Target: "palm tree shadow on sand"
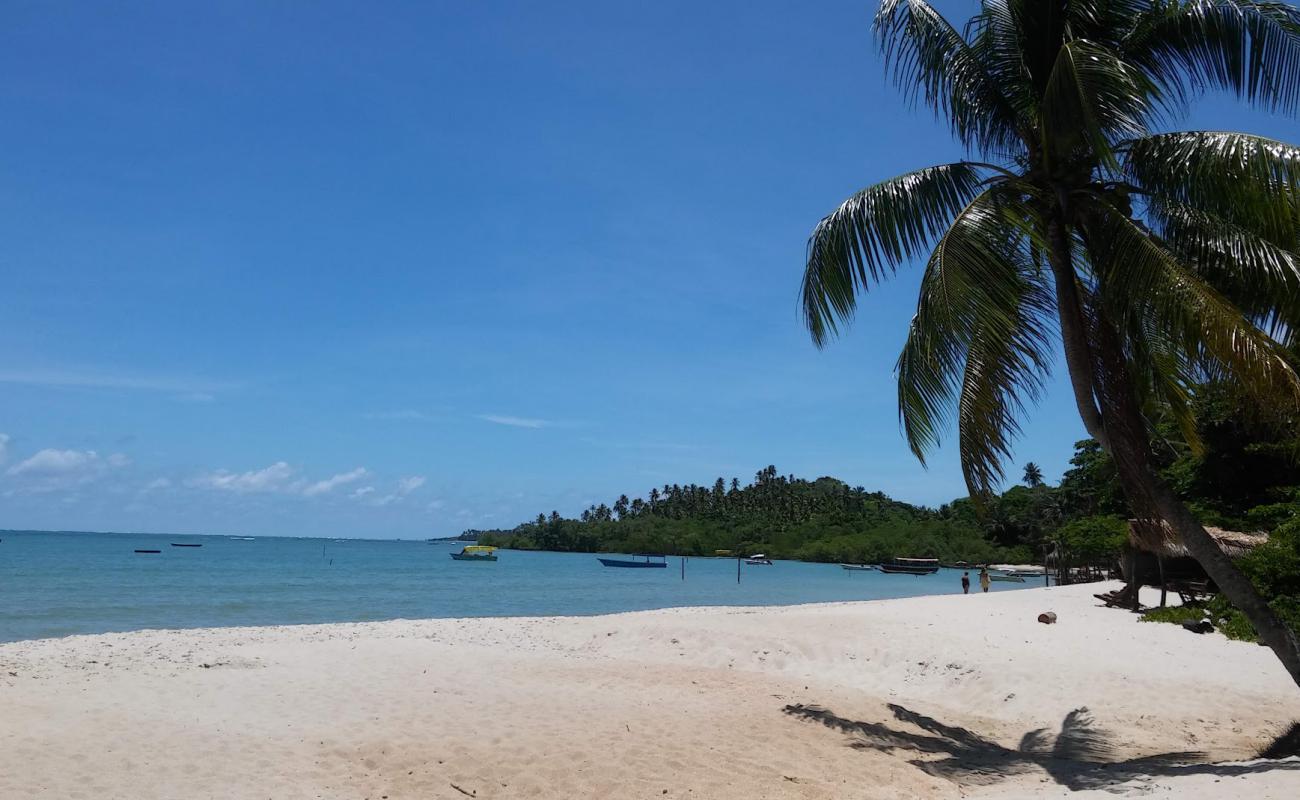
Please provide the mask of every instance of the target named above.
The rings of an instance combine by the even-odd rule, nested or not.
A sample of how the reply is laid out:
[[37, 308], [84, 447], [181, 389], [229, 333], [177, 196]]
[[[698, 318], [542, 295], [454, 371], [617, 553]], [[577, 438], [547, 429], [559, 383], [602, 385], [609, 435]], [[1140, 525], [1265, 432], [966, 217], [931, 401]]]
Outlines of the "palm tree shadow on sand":
[[1278, 770], [1300, 770], [1300, 760], [1239, 764], [1206, 764], [1204, 752], [1183, 751], [1131, 759], [1119, 759], [1110, 736], [1096, 726], [1088, 710], [1083, 707], [1067, 714], [1054, 738], [1046, 728], [1025, 733], [1016, 749], [1005, 747], [964, 728], [951, 726], [896, 704], [887, 705], [898, 722], [918, 730], [888, 723], [856, 721], [844, 718], [816, 705], [793, 704], [783, 707], [783, 712], [798, 719], [813, 721], [852, 736], [849, 747], [887, 752], [910, 751], [927, 755], [908, 762], [931, 775], [966, 785], [986, 785], [1039, 768], [1059, 784], [1073, 790], [1103, 789], [1127, 782], [1158, 777], [1205, 774], [1228, 777]]

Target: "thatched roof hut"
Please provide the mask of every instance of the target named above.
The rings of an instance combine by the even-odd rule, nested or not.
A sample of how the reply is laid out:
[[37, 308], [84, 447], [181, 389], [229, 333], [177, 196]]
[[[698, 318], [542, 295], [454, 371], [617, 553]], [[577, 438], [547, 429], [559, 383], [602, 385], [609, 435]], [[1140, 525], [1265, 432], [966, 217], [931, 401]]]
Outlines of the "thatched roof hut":
[[[1162, 520], [1146, 520], [1130, 519], [1129, 524], [1128, 544], [1137, 551], [1153, 554], [1165, 559], [1190, 558], [1190, 554], [1169, 525]], [[1269, 540], [1266, 533], [1237, 532], [1211, 526], [1205, 526], [1206, 531], [1231, 558], [1237, 559]]]
[[[1127, 552], [1121, 562], [1127, 587], [1106, 602], [1138, 609], [1138, 586], [1158, 586], [1162, 589], [1161, 606], [1165, 605], [1165, 591], [1171, 589], [1182, 595], [1184, 602], [1201, 599], [1218, 591], [1217, 587], [1175, 534], [1171, 527], [1162, 520], [1128, 520]], [[1238, 559], [1266, 542], [1268, 534], [1231, 531], [1206, 525], [1205, 530], [1230, 558]]]

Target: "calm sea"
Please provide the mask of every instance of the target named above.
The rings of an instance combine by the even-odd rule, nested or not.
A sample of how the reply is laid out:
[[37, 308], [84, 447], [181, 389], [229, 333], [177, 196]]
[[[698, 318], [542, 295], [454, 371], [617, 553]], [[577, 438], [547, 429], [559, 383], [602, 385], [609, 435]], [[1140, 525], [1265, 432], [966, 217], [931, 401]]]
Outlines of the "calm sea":
[[[773, 566], [741, 566], [739, 584], [735, 559], [686, 559], [684, 580], [680, 558], [671, 558], [668, 569], [618, 569], [602, 567], [592, 554], [501, 551], [496, 563], [456, 562], [448, 554], [462, 546], [409, 541], [262, 537], [248, 541], [216, 536], [4, 532], [0, 537], [0, 641], [153, 628], [179, 628], [366, 621], [405, 618], [541, 615], [585, 615], [680, 606], [729, 605], [772, 605], [889, 598], [960, 592], [960, 571], [947, 570], [925, 577], [846, 571], [835, 565], [777, 561]], [[994, 582], [994, 592], [1039, 585]], [[136, 548], [161, 550], [157, 555], [135, 554]], [[199, 544], [203, 547], [171, 547], [172, 542]]]

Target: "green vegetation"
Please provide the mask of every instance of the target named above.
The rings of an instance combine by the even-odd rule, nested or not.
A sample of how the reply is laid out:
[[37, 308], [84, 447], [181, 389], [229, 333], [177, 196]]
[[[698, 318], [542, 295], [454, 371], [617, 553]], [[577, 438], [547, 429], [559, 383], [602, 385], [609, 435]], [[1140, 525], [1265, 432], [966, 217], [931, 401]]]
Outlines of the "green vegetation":
[[[1275, 529], [1267, 543], [1241, 559], [1238, 564], [1280, 618], [1294, 631], [1300, 633], [1300, 519], [1293, 519]], [[1216, 596], [1207, 605], [1212, 620], [1223, 633], [1231, 638], [1253, 641], [1257, 639], [1257, 632], [1249, 620], [1222, 596]]]
[[1111, 459], [1117, 483], [1138, 517], [1164, 520], [1225, 594], [1248, 616], [1299, 685], [1300, 642], [1204, 529], [1205, 514], [1186, 500], [1190, 488], [1225, 508], [1216, 486], [1180, 487], [1164, 470], [1156, 413], [1164, 414], [1196, 451], [1193, 386], [1206, 375], [1229, 378], [1252, 408], [1300, 409], [1300, 379], [1287, 346], [1300, 341], [1300, 147], [1244, 133], [1213, 131], [1167, 132], [1206, 88], [1231, 92], [1243, 101], [1292, 117], [1300, 108], [1300, 9], [1270, 0], [1014, 0], [986, 1], [965, 25], [950, 23], [924, 0], [882, 0], [874, 21], [877, 41], [891, 75], [907, 95], [928, 105], [970, 155], [968, 160], [926, 167], [871, 185], [846, 200], [815, 227], [807, 248], [801, 305], [812, 340], [823, 346], [853, 319], [859, 297], [906, 266], [924, 263], [918, 302], [896, 370], [905, 437], [922, 459], [954, 420], [967, 488], [982, 504], [1000, 487], [1024, 411], [1042, 393], [1058, 339], [1083, 427]]
[[1161, 608], [1154, 608], [1144, 612], [1139, 619], [1144, 622], [1162, 622], [1182, 625], [1185, 622], [1195, 622], [1205, 619], [1207, 615], [1205, 608], [1198, 606], [1169, 606]]
[[761, 551], [772, 557], [831, 562], [877, 562], [901, 555], [926, 556], [952, 561], [988, 562], [1032, 556], [1026, 549], [1002, 547], [989, 539], [970, 508], [932, 510], [903, 503], [826, 476], [811, 481], [778, 474], [775, 466], [768, 466], [748, 486], [718, 478], [711, 487], [670, 485], [651, 489], [644, 498], [619, 497], [613, 503], [590, 507], [577, 519], [565, 519], [555, 512], [509, 530], [476, 532], [481, 543], [514, 548], [571, 551], [656, 552], [702, 556], [724, 549], [742, 555]]

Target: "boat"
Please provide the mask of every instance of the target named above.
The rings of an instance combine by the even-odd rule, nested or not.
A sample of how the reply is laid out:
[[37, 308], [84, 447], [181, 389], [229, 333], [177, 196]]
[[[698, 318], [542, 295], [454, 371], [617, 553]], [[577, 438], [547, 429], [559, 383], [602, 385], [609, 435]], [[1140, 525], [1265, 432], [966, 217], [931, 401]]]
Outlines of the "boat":
[[880, 565], [879, 570], [886, 573], [921, 575], [936, 573], [940, 567], [938, 560], [929, 558], [896, 558], [891, 561]]
[[232, 540], [243, 541], [251, 541], [255, 540], [255, 537], [228, 537]]
[[990, 574], [988, 578], [992, 581], [1009, 582], [1025, 582], [1025, 577], [1017, 575], [1003, 574]]
[[490, 561], [494, 562], [498, 560], [496, 553], [497, 548], [493, 546], [470, 545], [465, 547], [459, 552], [450, 554], [452, 559], [460, 561]]
[[200, 543], [180, 543], [172, 542], [169, 546], [176, 547], [183, 547], [196, 548], [204, 546]]
[[599, 561], [606, 567], [629, 568], [667, 568], [666, 556], [650, 554], [635, 554], [635, 558], [639, 558], [643, 560], [633, 560], [598, 557]]
[[773, 565], [772, 560], [767, 558], [765, 555], [760, 553], [749, 556], [744, 562], [748, 565], [765, 565], [769, 566]]
[[1045, 574], [1045, 570], [1041, 569], [1009, 569], [1001, 571], [1004, 575], [1024, 578], [1033, 577], [1037, 577], [1042, 578]]
[[137, 554], [160, 554], [162, 550], [156, 549], [136, 549], [133, 551]]
[[841, 567], [846, 570], [859, 571], [870, 571], [876, 569], [875, 565], [857, 564], [840, 564]]

